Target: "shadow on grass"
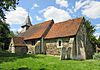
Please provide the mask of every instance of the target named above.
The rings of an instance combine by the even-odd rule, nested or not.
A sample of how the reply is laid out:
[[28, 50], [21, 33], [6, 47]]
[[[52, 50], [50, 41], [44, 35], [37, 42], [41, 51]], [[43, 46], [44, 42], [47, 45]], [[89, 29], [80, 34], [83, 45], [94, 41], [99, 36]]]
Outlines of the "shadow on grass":
[[41, 68], [38, 70], [46, 70], [46, 68]]
[[28, 54], [20, 55], [12, 53], [7, 52], [3, 51], [5, 52], [0, 52], [0, 63], [5, 62], [9, 62], [14, 61], [21, 58], [25, 58], [30, 57], [35, 58], [35, 55], [31, 54], [33, 55]]

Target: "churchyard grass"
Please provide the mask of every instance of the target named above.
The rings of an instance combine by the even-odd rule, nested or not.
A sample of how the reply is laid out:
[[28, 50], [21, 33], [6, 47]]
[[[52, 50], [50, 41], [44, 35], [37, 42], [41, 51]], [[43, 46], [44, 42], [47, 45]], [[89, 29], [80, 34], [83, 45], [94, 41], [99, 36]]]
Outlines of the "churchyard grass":
[[100, 60], [92, 60], [94, 59], [88, 60], [81, 60], [83, 61], [77, 60], [60, 60], [59, 57], [50, 56], [46, 55], [32, 55], [34, 54], [27, 55], [21, 56], [23, 55], [18, 55], [7, 53], [6, 54], [4, 53], [1, 54], [0, 52], [0, 70], [100, 70]]

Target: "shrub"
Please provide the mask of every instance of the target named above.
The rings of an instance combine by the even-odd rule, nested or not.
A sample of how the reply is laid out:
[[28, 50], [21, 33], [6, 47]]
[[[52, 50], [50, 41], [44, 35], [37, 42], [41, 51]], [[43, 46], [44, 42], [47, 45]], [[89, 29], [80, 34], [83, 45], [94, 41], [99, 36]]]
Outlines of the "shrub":
[[100, 59], [100, 53], [96, 53], [93, 55], [93, 59]]

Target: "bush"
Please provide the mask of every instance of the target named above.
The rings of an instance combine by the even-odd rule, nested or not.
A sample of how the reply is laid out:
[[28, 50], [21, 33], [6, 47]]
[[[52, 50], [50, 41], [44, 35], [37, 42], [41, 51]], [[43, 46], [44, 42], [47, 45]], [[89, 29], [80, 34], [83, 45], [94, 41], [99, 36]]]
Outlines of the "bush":
[[96, 53], [93, 55], [93, 59], [100, 59], [100, 53]]

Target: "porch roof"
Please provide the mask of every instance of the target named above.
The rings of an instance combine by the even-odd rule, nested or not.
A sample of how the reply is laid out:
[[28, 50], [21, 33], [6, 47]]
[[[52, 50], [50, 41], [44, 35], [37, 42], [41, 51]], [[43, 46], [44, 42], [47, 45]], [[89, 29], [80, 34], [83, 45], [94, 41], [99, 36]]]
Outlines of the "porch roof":
[[24, 38], [22, 37], [16, 37], [12, 38], [14, 46], [21, 47], [22, 46], [26, 46], [25, 41], [24, 43]]

